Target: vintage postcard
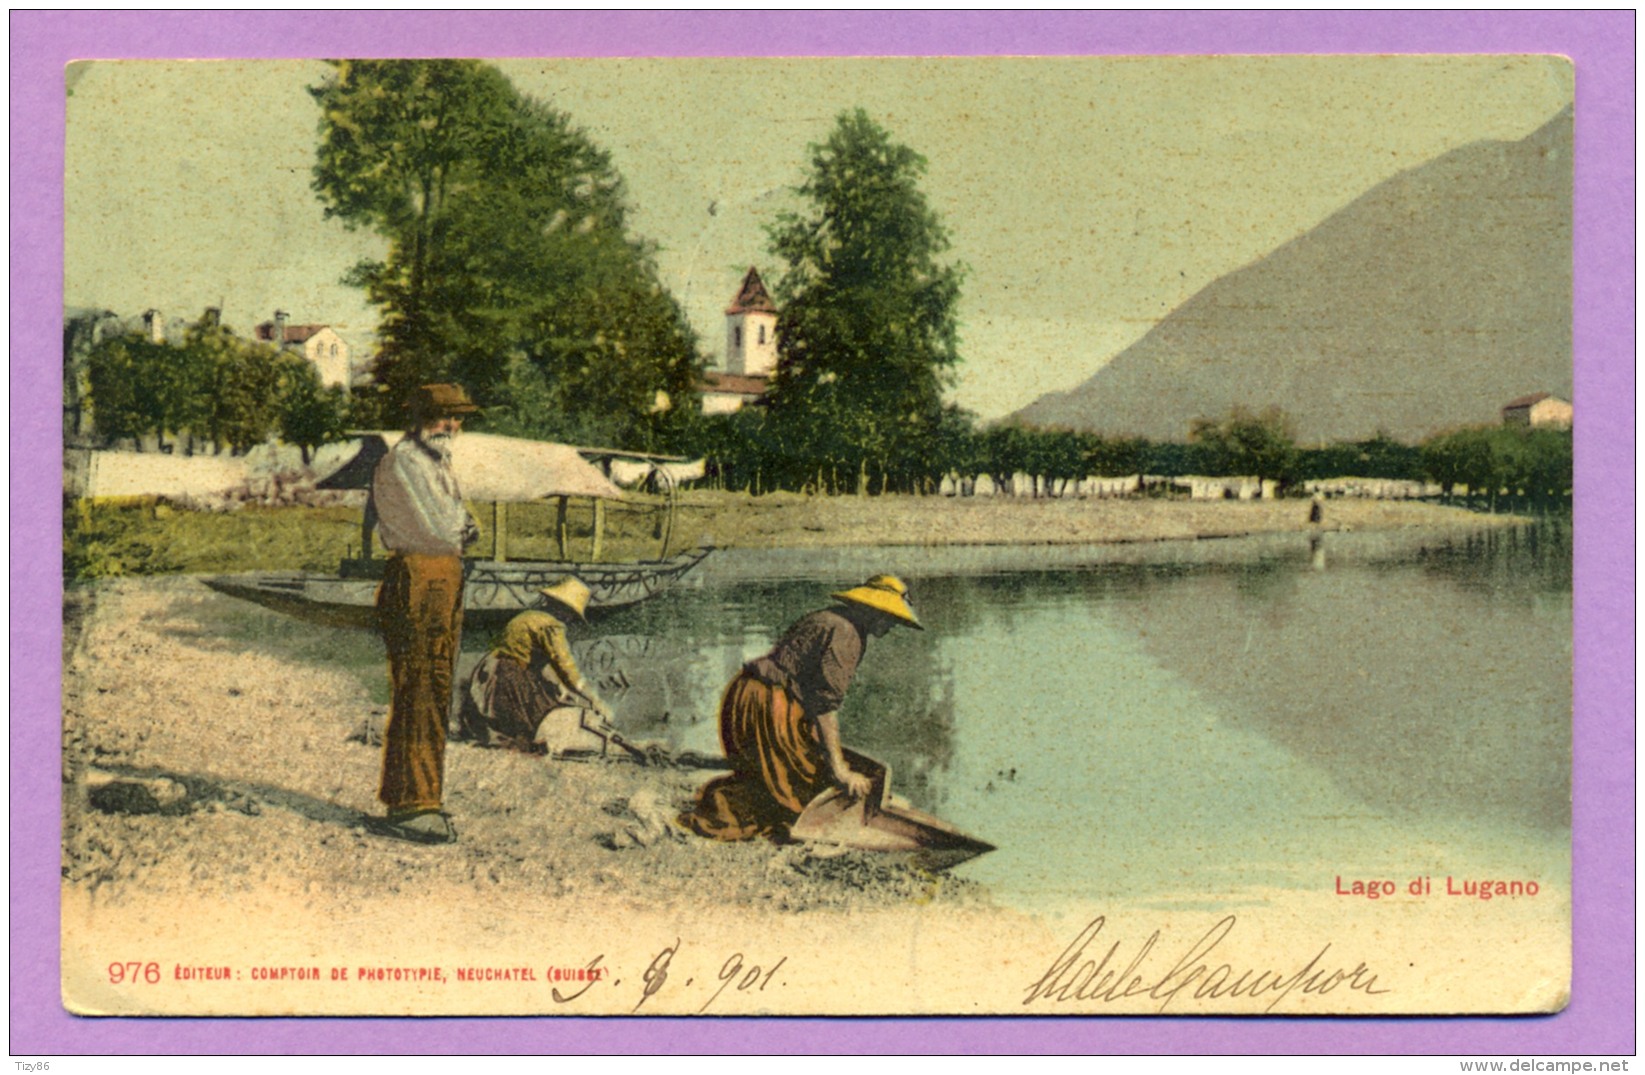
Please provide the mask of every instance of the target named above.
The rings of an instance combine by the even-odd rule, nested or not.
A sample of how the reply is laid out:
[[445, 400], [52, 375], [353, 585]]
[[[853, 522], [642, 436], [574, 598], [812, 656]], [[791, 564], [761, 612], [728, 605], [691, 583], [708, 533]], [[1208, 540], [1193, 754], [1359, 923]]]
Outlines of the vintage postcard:
[[71, 1016], [1359, 1016], [1559, 1013], [1573, 1000], [1574, 451], [1585, 418], [1573, 349], [1573, 163], [1582, 69], [1562, 54], [79, 60], [64, 68], [60, 995]]

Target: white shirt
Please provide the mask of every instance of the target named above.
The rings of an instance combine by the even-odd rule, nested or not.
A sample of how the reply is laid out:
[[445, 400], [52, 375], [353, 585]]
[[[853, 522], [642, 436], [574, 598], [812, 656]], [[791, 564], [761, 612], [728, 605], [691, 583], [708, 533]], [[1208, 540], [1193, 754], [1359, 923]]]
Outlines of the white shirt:
[[411, 433], [401, 439], [378, 463], [373, 476], [371, 500], [383, 546], [395, 552], [453, 556], [462, 555], [463, 533], [470, 520], [448, 454], [441, 453]]

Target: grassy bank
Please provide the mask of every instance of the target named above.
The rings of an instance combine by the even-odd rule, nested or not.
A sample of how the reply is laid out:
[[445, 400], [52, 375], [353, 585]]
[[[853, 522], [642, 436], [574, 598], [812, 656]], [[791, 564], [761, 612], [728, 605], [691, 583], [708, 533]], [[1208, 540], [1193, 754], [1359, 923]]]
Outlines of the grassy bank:
[[[1308, 501], [1201, 501], [1150, 499], [1057, 499], [912, 497], [812, 497], [787, 493], [758, 496], [693, 490], [682, 495], [668, 546], [674, 552], [707, 540], [719, 546], [751, 548], [822, 548], [855, 546], [1092, 544], [1220, 537], [1310, 529]], [[68, 578], [285, 569], [328, 570], [360, 548], [359, 507], [245, 507], [229, 512], [188, 511], [153, 501], [77, 504], [65, 513], [65, 570]], [[1326, 504], [1324, 526], [1329, 529], [1386, 530], [1413, 527], [1476, 527], [1512, 523], [1515, 517], [1482, 515], [1457, 508], [1412, 501], [1340, 500]], [[661, 548], [660, 503], [637, 496], [606, 508], [601, 560], [656, 558]], [[552, 502], [506, 506], [506, 553], [509, 559], [558, 559], [558, 510]], [[573, 502], [565, 518], [569, 557], [590, 558], [594, 518], [589, 501]], [[485, 534], [473, 552], [489, 557], [496, 528], [491, 504], [470, 505]]]

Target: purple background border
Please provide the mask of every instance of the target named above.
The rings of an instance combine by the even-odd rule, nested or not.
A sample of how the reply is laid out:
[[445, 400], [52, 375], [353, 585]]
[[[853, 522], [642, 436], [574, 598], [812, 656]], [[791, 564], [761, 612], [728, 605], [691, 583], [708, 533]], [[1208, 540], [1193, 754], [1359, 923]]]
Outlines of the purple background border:
[[[11, 898], [11, 1054], [121, 1053], [770, 1052], [922, 1052], [1633, 1054], [1635, 1048], [1634, 435], [1635, 12], [1154, 13], [616, 12], [449, 14], [397, 12], [13, 12], [11, 26]], [[626, 1020], [619, 1019], [341, 1020], [76, 1019], [63, 1013], [58, 996], [60, 556], [60, 472], [35, 453], [60, 453], [59, 399], [64, 96], [61, 66], [72, 59], [131, 57], [775, 55], [1034, 55], [1347, 52], [1564, 53], [1576, 62], [1576, 626], [1573, 1000], [1567, 1011], [1552, 1017], [1447, 1019], [1203, 1019], [1199, 1018]]]

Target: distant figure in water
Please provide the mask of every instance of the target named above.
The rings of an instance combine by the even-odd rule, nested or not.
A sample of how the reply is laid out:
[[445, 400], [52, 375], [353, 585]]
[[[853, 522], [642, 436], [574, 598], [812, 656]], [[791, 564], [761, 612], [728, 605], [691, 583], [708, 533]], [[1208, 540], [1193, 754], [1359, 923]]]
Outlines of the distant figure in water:
[[882, 636], [897, 624], [923, 630], [909, 602], [907, 585], [893, 575], [876, 575], [860, 586], [831, 595], [840, 604], [807, 614], [791, 626], [769, 654], [748, 663], [726, 688], [720, 711], [720, 737], [733, 772], [702, 787], [693, 811], [680, 816], [681, 823], [699, 835], [725, 841], [740, 841], [763, 835], [780, 837], [815, 796], [836, 786], [857, 799], [869, 794], [871, 778], [848, 767], [840, 741], [837, 712], [870, 638]]
[[584, 679], [570, 651], [566, 631], [567, 621], [583, 622], [591, 591], [577, 578], [567, 578], [542, 590], [545, 608], [520, 613], [508, 622], [488, 653], [474, 669], [462, 693], [460, 720], [463, 737], [488, 746], [496, 739], [498, 745], [532, 753], [550, 752], [552, 744], [545, 742], [545, 720], [550, 730], [567, 723], [575, 729], [589, 713], [599, 723], [610, 718], [611, 711]]
[[1318, 526], [1323, 525], [1323, 498], [1321, 494], [1316, 492], [1312, 497], [1308, 520], [1311, 525]]

